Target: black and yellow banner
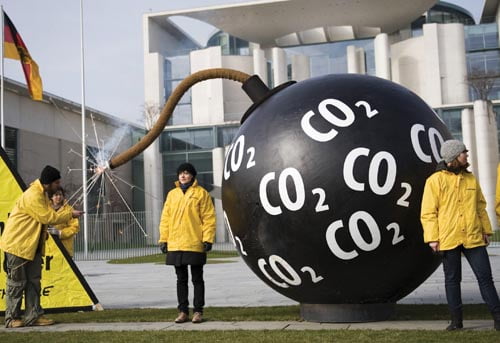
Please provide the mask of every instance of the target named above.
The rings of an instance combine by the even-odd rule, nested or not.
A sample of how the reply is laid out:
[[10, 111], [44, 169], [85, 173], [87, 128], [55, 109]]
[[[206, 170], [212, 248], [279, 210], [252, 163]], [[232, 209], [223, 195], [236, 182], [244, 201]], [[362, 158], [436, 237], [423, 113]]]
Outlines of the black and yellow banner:
[[[66, 251], [59, 238], [50, 236], [46, 243], [46, 250], [43, 259], [41, 289], [41, 306], [48, 312], [65, 312], [85, 310], [101, 309], [97, 299], [76, 265]], [[2, 232], [9, 213], [16, 201], [27, 187], [9, 160], [4, 150], [0, 147], [0, 232]], [[6, 276], [5, 271], [1, 267], [0, 276], [0, 314], [5, 311], [5, 294]], [[0, 250], [0, 266], [3, 265], [4, 254]]]

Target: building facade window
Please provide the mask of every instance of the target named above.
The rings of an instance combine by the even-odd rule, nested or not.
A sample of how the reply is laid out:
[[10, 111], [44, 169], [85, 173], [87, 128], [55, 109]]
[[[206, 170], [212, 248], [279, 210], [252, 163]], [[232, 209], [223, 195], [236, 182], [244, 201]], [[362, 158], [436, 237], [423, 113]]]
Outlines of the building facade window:
[[[189, 52], [184, 52], [184, 55], [172, 56], [165, 58], [164, 63], [164, 73], [163, 78], [164, 82], [164, 102], [166, 102], [179, 83], [190, 75], [190, 63]], [[191, 102], [191, 88], [181, 98], [168, 122], [169, 125], [187, 125], [192, 123]]]
[[[498, 41], [498, 28], [496, 23], [491, 23], [481, 25], [465, 26], [466, 48], [467, 71], [469, 76], [469, 94], [471, 100], [476, 100], [482, 97], [471, 84], [473, 83], [472, 79], [484, 78], [487, 82], [482, 84], [488, 84], [489, 90], [487, 96], [488, 99], [500, 99], [500, 51]], [[476, 84], [481, 85], [481, 83]]]
[[[14, 166], [15, 167], [17, 167], [18, 135], [18, 129], [6, 126], [4, 127], [5, 137], [5, 149], [4, 149], [11, 162]], [[1, 138], [1, 131], [0, 133], [0, 140]]]
[[374, 47], [373, 43], [373, 39], [364, 39], [360, 40], [355, 40], [299, 46], [287, 48], [285, 50], [289, 55], [298, 54], [309, 56], [310, 60], [310, 71], [311, 77], [324, 76], [322, 75], [332, 74], [347, 73], [347, 56], [346, 52], [348, 46], [352, 45], [363, 49], [365, 54], [365, 62], [366, 74], [371, 75], [375, 75]]
[[438, 109], [436, 112], [443, 121], [452, 135], [455, 139], [462, 140], [462, 134], [461, 115], [462, 109]]
[[222, 55], [248, 56], [252, 54], [251, 53], [248, 41], [246, 41], [236, 37], [234, 37], [225, 32], [219, 31], [210, 38], [207, 43], [207, 47], [220, 46]]
[[490, 24], [472, 25], [464, 26], [466, 38], [465, 42], [467, 51], [473, 51], [489, 49], [495, 49], [499, 48], [498, 39], [498, 27], [496, 23], [488, 23]]
[[160, 152], [162, 155], [164, 188], [164, 196], [175, 186], [174, 184], [177, 179], [177, 168], [181, 163], [188, 162], [194, 165], [198, 173], [197, 178], [199, 183], [209, 191], [213, 189], [213, 173], [212, 150], [217, 147], [224, 147], [230, 144], [236, 135], [239, 127], [236, 123], [231, 125], [225, 125], [205, 127], [190, 127], [186, 128], [165, 130], [162, 134], [160, 140]]

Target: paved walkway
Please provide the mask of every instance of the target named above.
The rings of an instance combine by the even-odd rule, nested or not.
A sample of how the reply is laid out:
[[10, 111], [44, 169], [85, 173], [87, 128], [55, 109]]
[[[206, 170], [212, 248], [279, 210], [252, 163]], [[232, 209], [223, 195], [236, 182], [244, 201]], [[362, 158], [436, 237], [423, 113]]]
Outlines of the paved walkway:
[[[176, 292], [176, 275], [173, 267], [160, 264], [109, 264], [104, 261], [82, 261], [77, 263], [82, 273], [105, 309], [128, 308], [173, 308], [177, 307]], [[206, 306], [270, 306], [298, 304], [298, 303], [278, 293], [269, 287], [253, 273], [240, 257], [232, 258], [233, 263], [209, 264], [205, 266], [204, 271], [206, 290]], [[425, 282], [409, 295], [399, 301], [400, 304], [445, 304], [444, 275], [440, 266]], [[462, 301], [467, 304], [482, 303], [477, 282], [467, 262], [464, 257], [463, 262]], [[500, 247], [488, 248], [496, 287], [500, 292]]]
[[[265, 321], [257, 322], [253, 321], [235, 322], [226, 322], [208, 321], [200, 324], [194, 324], [190, 323], [178, 324], [166, 322], [142, 323], [133, 322], [131, 323], [89, 323], [67, 324], [57, 324], [52, 326], [40, 327], [28, 327], [12, 329], [0, 328], [0, 333], [5, 332], [30, 332], [34, 331], [41, 332], [84, 331], [185, 331], [240, 330], [283, 330], [287, 331], [300, 330], [383, 330], [430, 330], [441, 331], [449, 324], [445, 321], [385, 321], [381, 322], [340, 324], [326, 323], [297, 322], [293, 321]], [[493, 321], [481, 320], [473, 320], [469, 321], [464, 321], [465, 330], [492, 330]]]

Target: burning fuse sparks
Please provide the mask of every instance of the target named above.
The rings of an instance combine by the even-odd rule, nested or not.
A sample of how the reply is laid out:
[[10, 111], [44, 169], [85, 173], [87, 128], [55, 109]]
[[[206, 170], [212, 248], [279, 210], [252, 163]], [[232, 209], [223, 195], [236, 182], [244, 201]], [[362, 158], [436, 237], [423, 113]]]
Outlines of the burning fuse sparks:
[[103, 164], [96, 165], [96, 166], [92, 168], [92, 170], [95, 174], [100, 175], [107, 171], [109, 169], [109, 165], [107, 161], [102, 165]]

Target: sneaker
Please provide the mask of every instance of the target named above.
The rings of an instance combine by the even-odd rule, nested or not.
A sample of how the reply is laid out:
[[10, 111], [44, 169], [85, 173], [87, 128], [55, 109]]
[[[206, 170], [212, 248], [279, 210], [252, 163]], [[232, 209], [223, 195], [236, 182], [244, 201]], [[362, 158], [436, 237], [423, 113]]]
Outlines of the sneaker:
[[45, 318], [42, 316], [41, 316], [31, 325], [36, 326], [46, 326], [55, 324], [55, 321], [50, 319]]
[[196, 312], [193, 314], [192, 323], [201, 323], [202, 321], [202, 313], [200, 312]]
[[9, 328], [17, 328], [24, 327], [24, 322], [22, 320], [18, 319], [14, 319], [10, 321], [6, 327]]
[[179, 314], [177, 318], [175, 319], [175, 323], [183, 323], [188, 321], [189, 320], [188, 315], [187, 313], [183, 312], [179, 312]]

